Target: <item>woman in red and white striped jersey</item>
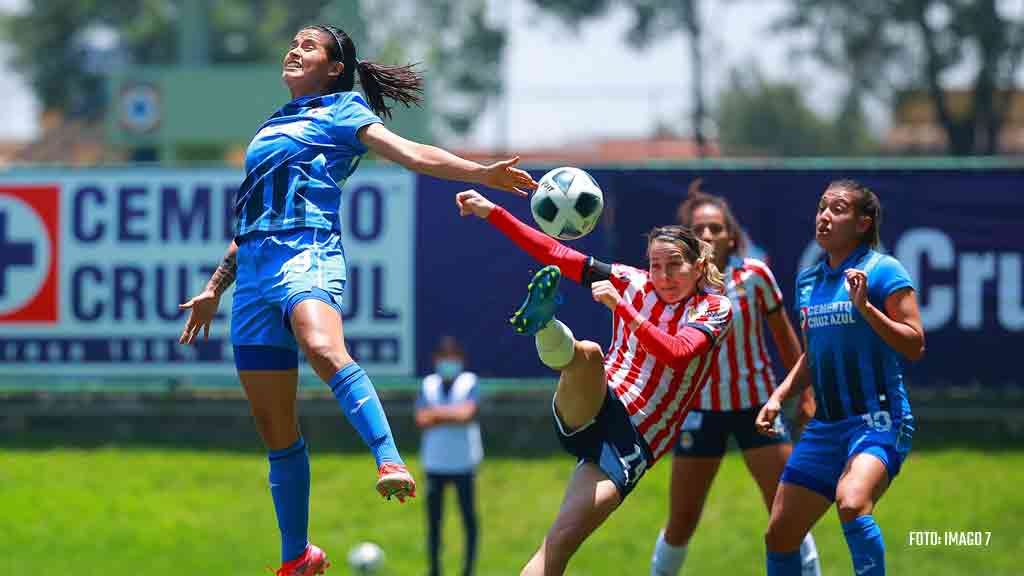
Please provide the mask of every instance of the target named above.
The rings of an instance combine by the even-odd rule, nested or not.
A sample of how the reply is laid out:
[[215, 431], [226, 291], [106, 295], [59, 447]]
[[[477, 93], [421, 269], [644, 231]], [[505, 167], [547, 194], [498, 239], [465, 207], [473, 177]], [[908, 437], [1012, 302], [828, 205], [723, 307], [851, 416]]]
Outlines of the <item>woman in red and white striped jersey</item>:
[[[769, 511], [781, 474], [792, 448], [788, 433], [781, 419], [775, 423], [780, 435], [770, 437], [757, 432], [754, 423], [760, 408], [769, 398], [776, 385], [762, 327], [767, 324], [786, 371], [791, 368], [801, 353], [799, 341], [782, 305], [782, 296], [773, 274], [764, 262], [746, 256], [746, 239], [726, 200], [700, 191], [698, 179], [691, 187], [688, 198], [680, 205], [679, 220], [713, 248], [715, 262], [725, 276], [725, 293], [733, 304], [733, 327], [720, 348], [707, 382], [684, 421], [674, 450], [668, 523], [659, 535], [651, 562], [651, 576], [677, 576], [686, 557], [689, 541], [697, 527], [706, 497], [725, 453], [729, 437], [733, 435]], [[814, 539], [808, 534], [800, 548], [804, 576], [821, 575]], [[814, 399], [809, 388], [801, 398], [796, 425], [800, 428], [814, 413]]]
[[[485, 219], [546, 267], [535, 274], [526, 300], [511, 320], [518, 332], [535, 335], [540, 361], [561, 373], [553, 401], [553, 414], [561, 445], [579, 460], [559, 512], [539, 549], [521, 572], [525, 575], [562, 574], [572, 554], [626, 497], [649, 467], [671, 449], [687, 410], [709, 374], [718, 348], [730, 326], [732, 315], [729, 299], [714, 291], [722, 288], [722, 278], [711, 258], [711, 247], [682, 225], [653, 228], [647, 239], [648, 270], [617, 264], [606, 264], [569, 248], [525, 224], [472, 189], [456, 195], [460, 213]], [[593, 298], [613, 311], [612, 342], [606, 354], [592, 341], [577, 341], [568, 327], [555, 318], [558, 281], [562, 275], [590, 287]]]

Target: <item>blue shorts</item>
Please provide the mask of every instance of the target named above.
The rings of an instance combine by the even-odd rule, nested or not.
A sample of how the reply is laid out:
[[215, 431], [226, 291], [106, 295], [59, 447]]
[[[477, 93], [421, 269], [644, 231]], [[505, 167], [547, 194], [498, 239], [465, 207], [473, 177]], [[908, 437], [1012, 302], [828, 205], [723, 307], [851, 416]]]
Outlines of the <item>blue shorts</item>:
[[239, 348], [268, 347], [279, 349], [294, 356], [296, 366], [298, 345], [291, 331], [289, 319], [292, 309], [300, 302], [307, 299], [317, 299], [332, 305], [341, 315], [341, 306], [346, 280], [346, 260], [339, 233], [320, 229], [305, 228], [267, 233], [252, 233], [247, 235], [238, 247], [237, 258], [238, 270], [232, 308], [231, 340], [236, 349], [236, 364], [241, 369], [250, 369], [239, 364]]
[[674, 447], [674, 455], [678, 457], [721, 457], [726, 453], [728, 437], [733, 436], [742, 451], [761, 447], [789, 443], [790, 439], [789, 432], [780, 415], [776, 422], [776, 429], [782, 431], [780, 435], [770, 436], [759, 433], [754, 425], [760, 407], [750, 409], [733, 411], [711, 411], [693, 410], [688, 413], [681, 427], [678, 440]]
[[578, 463], [591, 462], [598, 466], [615, 485], [623, 501], [653, 462], [653, 456], [643, 437], [631, 421], [625, 408], [612, 390], [608, 389], [603, 404], [594, 420], [578, 429], [567, 431], [552, 403], [556, 431], [563, 448], [578, 459]]
[[886, 467], [890, 482], [896, 477], [910, 450], [914, 426], [913, 418], [908, 416], [900, 420], [892, 420], [888, 412], [880, 412], [873, 415], [862, 415], [835, 422], [829, 422], [813, 419], [807, 425], [800, 439], [796, 444], [783, 472], [781, 481], [801, 486], [814, 491], [834, 501], [838, 481], [848, 461], [858, 454], [867, 453], [877, 457]]

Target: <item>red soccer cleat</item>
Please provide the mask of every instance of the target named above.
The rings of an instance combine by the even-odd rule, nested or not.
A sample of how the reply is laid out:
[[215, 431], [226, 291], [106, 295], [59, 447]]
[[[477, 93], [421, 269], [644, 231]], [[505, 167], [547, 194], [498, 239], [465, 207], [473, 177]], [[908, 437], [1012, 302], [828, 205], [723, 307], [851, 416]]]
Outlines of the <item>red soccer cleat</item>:
[[319, 548], [312, 544], [307, 544], [306, 548], [300, 556], [290, 561], [284, 563], [276, 572], [276, 576], [313, 576], [323, 574], [326, 569], [330, 567], [330, 563], [325, 553]]
[[376, 489], [380, 495], [388, 500], [395, 496], [402, 504], [406, 498], [414, 498], [416, 486], [415, 481], [404, 465], [393, 463], [384, 463], [378, 470], [378, 480], [376, 484]]

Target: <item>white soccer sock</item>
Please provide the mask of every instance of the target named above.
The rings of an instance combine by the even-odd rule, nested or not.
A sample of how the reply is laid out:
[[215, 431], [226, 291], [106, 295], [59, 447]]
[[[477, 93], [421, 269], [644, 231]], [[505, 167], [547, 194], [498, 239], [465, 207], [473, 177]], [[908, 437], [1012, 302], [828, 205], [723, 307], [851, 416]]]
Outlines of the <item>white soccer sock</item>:
[[572, 331], [564, 324], [553, 317], [550, 322], [535, 334], [535, 342], [539, 358], [545, 365], [555, 370], [559, 370], [567, 366], [573, 359], [575, 346], [575, 340]]
[[686, 557], [688, 548], [686, 545], [678, 546], [674, 546], [667, 543], [664, 539], [664, 529], [659, 534], [651, 561], [651, 569], [650, 576], [677, 576]]
[[802, 541], [800, 546], [801, 576], [821, 576], [821, 571], [819, 558], [815, 542], [812, 535], [809, 532]]

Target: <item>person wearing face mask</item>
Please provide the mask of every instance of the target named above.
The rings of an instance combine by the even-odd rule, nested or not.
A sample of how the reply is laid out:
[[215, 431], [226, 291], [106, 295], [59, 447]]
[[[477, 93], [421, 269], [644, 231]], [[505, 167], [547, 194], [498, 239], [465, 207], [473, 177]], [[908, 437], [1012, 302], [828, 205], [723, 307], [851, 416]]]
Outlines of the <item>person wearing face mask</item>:
[[[687, 410], [706, 380], [719, 346], [731, 327], [733, 315], [729, 299], [721, 294], [723, 278], [712, 258], [712, 247], [695, 236], [689, 228], [675, 225], [654, 228], [647, 236], [648, 269], [644, 270], [620, 264], [607, 264], [571, 249], [522, 222], [474, 190], [466, 190], [455, 197], [461, 215], [484, 219], [545, 266], [532, 277], [525, 302], [510, 320], [517, 333], [534, 336], [540, 362], [561, 373], [552, 404], [555, 428], [563, 448], [578, 459], [561, 507], [541, 545], [520, 573], [527, 576], [563, 574], [574, 552], [627, 497], [647, 470], [671, 449]], [[562, 275], [589, 287], [594, 300], [612, 311], [612, 341], [607, 355], [595, 341], [577, 341], [569, 328], [554, 317], [560, 299], [558, 285]]]
[[[341, 28], [319, 24], [300, 28], [282, 57], [282, 79], [292, 98], [260, 125], [246, 151], [245, 175], [234, 200], [235, 238], [204, 290], [179, 307], [190, 311], [179, 343], [192, 344], [202, 334], [207, 338], [222, 295], [237, 280], [231, 313], [231, 337], [236, 367], [259, 432], [268, 452], [270, 489], [281, 538], [281, 576], [309, 576], [322, 573], [329, 565], [325, 552], [308, 541], [310, 482], [309, 450], [299, 430], [296, 403], [299, 350], [334, 395], [346, 417], [375, 457], [375, 489], [383, 498], [402, 501], [415, 496], [415, 482], [401, 458], [385, 414], [369, 376], [351, 356], [345, 346], [342, 306], [347, 279], [346, 258], [341, 236], [343, 218], [340, 209], [344, 185], [368, 151], [420, 174], [483, 185], [523, 196], [537, 184], [528, 173], [515, 167], [518, 157], [483, 166], [433, 146], [404, 139], [382, 124], [392, 113], [387, 101], [411, 105], [421, 101], [423, 79], [414, 66], [389, 66], [358, 58], [354, 42]], [[357, 78], [363, 93], [354, 90]]]
[[[686, 558], [690, 540], [696, 530], [706, 498], [725, 454], [730, 436], [735, 439], [747, 467], [755, 481], [766, 507], [770, 511], [778, 482], [793, 446], [781, 418], [777, 423], [782, 434], [770, 438], [757, 432], [754, 421], [759, 409], [768, 399], [776, 383], [762, 328], [767, 325], [785, 370], [791, 369], [801, 352], [800, 344], [783, 306], [782, 294], [771, 271], [763, 261], [745, 255], [747, 239], [725, 198], [700, 191], [698, 179], [690, 188], [688, 196], [679, 209], [679, 220], [713, 248], [715, 263], [725, 274], [725, 292], [736, 310], [733, 327], [714, 362], [709, 380], [684, 422], [674, 449], [669, 496], [669, 517], [655, 544], [651, 562], [651, 576], [677, 576]], [[800, 546], [803, 576], [820, 576], [821, 572], [815, 542], [809, 533]], [[801, 427], [814, 414], [814, 399], [809, 389], [804, 391], [797, 413], [797, 428]]]
[[478, 523], [475, 501], [475, 484], [476, 470], [483, 457], [480, 429], [476, 417], [478, 410], [479, 393], [476, 374], [465, 370], [465, 353], [453, 336], [444, 336], [434, 354], [434, 372], [422, 380], [415, 416], [417, 426], [422, 429], [421, 460], [427, 479], [428, 554], [431, 576], [439, 576], [441, 572], [440, 556], [442, 529], [443, 493], [448, 484], [454, 485], [458, 499], [465, 535], [465, 555], [462, 574], [468, 576], [473, 575], [478, 544]]
[[801, 572], [799, 543], [834, 502], [851, 555], [854, 572], [859, 576], [885, 575], [885, 549], [882, 533], [873, 515], [874, 508], [898, 473], [909, 452], [915, 427], [903, 380], [904, 362], [920, 360], [925, 350], [924, 331], [913, 283], [900, 261], [877, 251], [883, 209], [876, 194], [858, 181], [842, 180], [830, 183], [818, 201], [814, 238], [826, 253], [821, 261], [797, 274], [795, 309], [799, 313], [805, 351], [760, 411], [755, 424], [763, 434], [778, 434], [774, 424], [782, 402], [811, 383], [816, 399], [816, 410], [785, 466], [774, 500], [765, 539], [767, 576], [798, 576]]

